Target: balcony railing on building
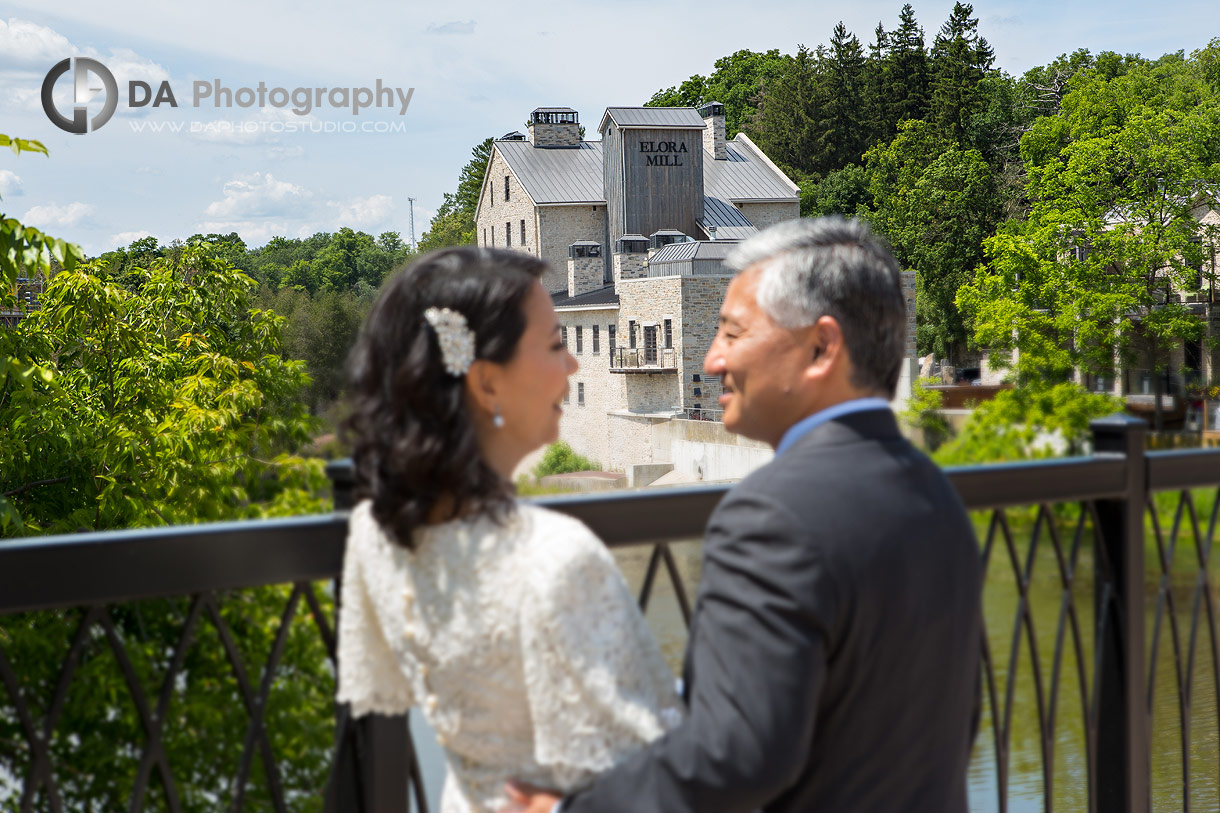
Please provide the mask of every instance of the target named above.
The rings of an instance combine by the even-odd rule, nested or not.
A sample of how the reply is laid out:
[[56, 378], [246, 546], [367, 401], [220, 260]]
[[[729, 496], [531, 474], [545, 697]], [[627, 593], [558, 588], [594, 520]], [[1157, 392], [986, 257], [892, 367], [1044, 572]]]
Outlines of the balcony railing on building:
[[647, 345], [643, 347], [631, 348], [616, 348], [610, 355], [610, 371], [614, 373], [632, 373], [653, 374], [677, 372], [677, 360], [675, 348], [659, 347]]
[[[282, 735], [300, 728], [300, 710], [276, 705], [276, 690], [301, 679], [292, 666], [302, 634], [316, 636], [334, 662], [334, 580], [340, 573], [352, 484], [350, 465], [331, 466], [337, 513], [330, 515], [0, 541], [0, 810], [82, 810], [94, 803], [64, 794], [91, 781], [70, 758], [87, 736], [95, 759], [109, 757], [130, 801], [115, 809], [327, 811], [427, 812], [438, 788], [426, 787], [406, 720], [374, 716], [354, 722], [344, 707], [335, 708], [334, 736], [318, 731], [330, 757], [328, 780], [302, 786]], [[946, 470], [962, 501], [975, 514], [983, 566], [982, 717], [971, 774], [972, 808], [1005, 811], [1012, 807], [1106, 812], [1220, 808], [1219, 613], [1214, 548], [1220, 517], [1220, 450], [1145, 452], [1146, 423], [1116, 416], [1093, 424], [1092, 456]], [[613, 549], [641, 548], [648, 565], [638, 597], [645, 610], [668, 580], [680, 625], [691, 621], [690, 591], [674, 540], [697, 540], [727, 486], [697, 486], [543, 499], [541, 503], [580, 519]], [[208, 764], [179, 764], [169, 743], [198, 742], [197, 721], [183, 721], [182, 694], [196, 688], [198, 659], [205, 654], [230, 673], [226, 688], [245, 721], [222, 740], [193, 746], [187, 754]], [[43, 642], [37, 662], [14, 658], [12, 630], [33, 628], [48, 613], [70, 623], [67, 637]], [[251, 627], [230, 604], [256, 589], [283, 585], [278, 622]], [[102, 706], [106, 731], [68, 731], [63, 710], [84, 697]], [[94, 692], [88, 677], [104, 661], [122, 673], [114, 694]], [[150, 599], [173, 601], [179, 612], [157, 618], [140, 611]], [[884, 484], [861, 484], [863, 507], [871, 497], [884, 500]], [[150, 622], [165, 627], [155, 651], [144, 631]], [[209, 780], [205, 787], [186, 785], [198, 775]]]

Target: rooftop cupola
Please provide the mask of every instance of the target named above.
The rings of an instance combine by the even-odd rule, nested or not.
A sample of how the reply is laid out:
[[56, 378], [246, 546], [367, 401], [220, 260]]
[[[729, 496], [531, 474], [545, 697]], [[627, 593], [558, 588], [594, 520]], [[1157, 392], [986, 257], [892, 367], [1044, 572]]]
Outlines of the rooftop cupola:
[[726, 131], [724, 105], [718, 102], [711, 101], [699, 108], [699, 112], [706, 124], [703, 134], [703, 145], [705, 151], [711, 153], [715, 160], [727, 160], [726, 139]]
[[535, 148], [579, 148], [581, 141], [579, 119], [577, 111], [567, 107], [540, 107], [531, 112], [528, 125], [530, 140]]

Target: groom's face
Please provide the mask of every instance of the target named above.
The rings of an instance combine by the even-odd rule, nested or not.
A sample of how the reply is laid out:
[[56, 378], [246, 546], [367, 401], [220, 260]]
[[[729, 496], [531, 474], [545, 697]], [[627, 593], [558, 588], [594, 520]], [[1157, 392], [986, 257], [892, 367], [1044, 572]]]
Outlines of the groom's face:
[[759, 270], [756, 266], [744, 271], [731, 281], [721, 308], [718, 331], [705, 359], [704, 369], [708, 375], [721, 376], [723, 392], [719, 400], [726, 430], [776, 446], [787, 429], [804, 415], [799, 383], [809, 363], [807, 330], [790, 330], [775, 323], [758, 304], [756, 297]]

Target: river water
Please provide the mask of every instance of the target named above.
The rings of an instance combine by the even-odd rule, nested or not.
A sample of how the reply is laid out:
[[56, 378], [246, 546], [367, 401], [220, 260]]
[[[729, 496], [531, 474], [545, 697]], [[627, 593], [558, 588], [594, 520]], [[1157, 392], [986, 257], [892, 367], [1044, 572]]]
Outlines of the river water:
[[[1194, 661], [1189, 720], [1190, 810], [1220, 812], [1220, 721], [1206, 615], [1201, 613]], [[1009, 742], [1008, 810], [1017, 813], [1044, 811], [1044, 759], [1036, 690], [1026, 630], [1022, 629], [1015, 673]], [[1153, 812], [1184, 810], [1181, 720], [1173, 644], [1166, 615], [1157, 652], [1152, 705]], [[1064, 812], [1087, 810], [1084, 731], [1080, 685], [1071, 636], [1064, 641], [1051, 746], [1053, 808]], [[1020, 593], [1007, 550], [997, 547], [989, 561], [984, 592], [985, 625], [994, 667], [995, 691], [1003, 722], [1013, 635]], [[1045, 716], [1049, 714], [1054, 653], [1064, 594], [1053, 548], [1044, 542], [1035, 553], [1028, 598], [1041, 674]], [[968, 781], [971, 811], [1000, 811], [993, 711], [985, 698], [981, 729], [975, 745]], [[662, 566], [658, 573], [646, 618], [674, 672], [679, 673], [687, 634], [672, 587]], [[1197, 578], [1194, 549], [1184, 547], [1177, 551], [1168, 585], [1176, 604], [1183, 669], [1186, 665]], [[1082, 549], [1076, 566], [1077, 577], [1070, 592], [1077, 615], [1086, 686], [1092, 681], [1092, 552]], [[444, 760], [419, 714], [411, 715], [433, 811], [437, 809]], [[671, 549], [692, 603], [701, 568], [701, 545], [696, 541], [672, 543]], [[614, 555], [630, 585], [637, 593], [645, 576], [651, 547], [617, 549]], [[1155, 629], [1158, 583], [1148, 580], [1146, 632], [1150, 643]], [[1017, 560], [1025, 564], [1029, 534], [1027, 528], [1016, 545]], [[1160, 572], [1153, 554], [1149, 554], [1149, 573]], [[1214, 593], [1210, 598], [1213, 607], [1220, 606]]]

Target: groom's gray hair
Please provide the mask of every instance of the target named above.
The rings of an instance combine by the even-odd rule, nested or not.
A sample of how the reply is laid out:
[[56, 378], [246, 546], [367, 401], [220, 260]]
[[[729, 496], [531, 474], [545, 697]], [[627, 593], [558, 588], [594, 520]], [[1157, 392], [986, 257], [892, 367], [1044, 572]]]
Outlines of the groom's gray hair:
[[729, 254], [724, 263], [735, 272], [760, 266], [757, 295], [759, 305], [774, 322], [789, 329], [810, 326], [823, 316], [833, 317], [841, 328], [852, 365], [852, 382], [858, 387], [893, 397], [897, 387], [906, 336], [907, 310], [898, 263], [889, 249], [862, 221], [831, 217], [783, 221], [747, 239]]

